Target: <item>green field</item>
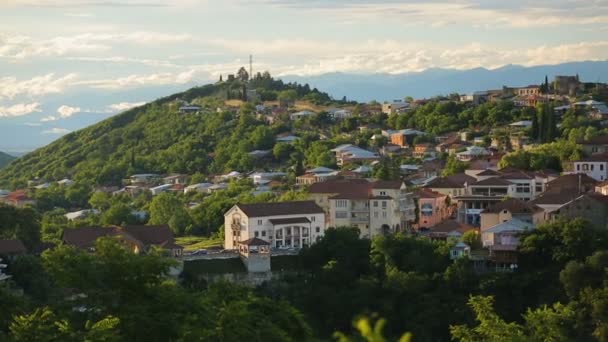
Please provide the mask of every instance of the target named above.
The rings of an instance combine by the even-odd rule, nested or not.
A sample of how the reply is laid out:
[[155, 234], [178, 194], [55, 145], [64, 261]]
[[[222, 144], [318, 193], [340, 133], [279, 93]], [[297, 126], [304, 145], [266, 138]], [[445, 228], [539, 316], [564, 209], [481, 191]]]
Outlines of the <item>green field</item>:
[[176, 244], [183, 246], [185, 252], [189, 252], [201, 249], [215, 248], [223, 246], [223, 242], [220, 238], [212, 237], [188, 236], [178, 237], [175, 240]]

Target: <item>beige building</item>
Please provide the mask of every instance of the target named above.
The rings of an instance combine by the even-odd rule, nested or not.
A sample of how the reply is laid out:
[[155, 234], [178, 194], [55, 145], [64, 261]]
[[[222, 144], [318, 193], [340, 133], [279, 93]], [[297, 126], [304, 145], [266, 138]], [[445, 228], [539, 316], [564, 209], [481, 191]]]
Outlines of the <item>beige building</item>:
[[310, 198], [323, 208], [327, 215], [327, 227], [356, 226], [360, 231], [362, 237], [370, 238], [377, 235], [406, 230], [410, 228], [411, 224], [415, 219], [415, 205], [412, 193], [408, 192], [404, 183], [400, 181], [382, 181], [370, 182], [364, 179], [352, 179], [348, 180], [336, 180], [313, 184], [309, 190]]
[[544, 221], [544, 211], [539, 207], [524, 201], [512, 198], [499, 202], [489, 207], [481, 212], [481, 227], [482, 234], [485, 230], [504, 222], [510, 221], [515, 218], [521, 221], [529, 223], [536, 226]]

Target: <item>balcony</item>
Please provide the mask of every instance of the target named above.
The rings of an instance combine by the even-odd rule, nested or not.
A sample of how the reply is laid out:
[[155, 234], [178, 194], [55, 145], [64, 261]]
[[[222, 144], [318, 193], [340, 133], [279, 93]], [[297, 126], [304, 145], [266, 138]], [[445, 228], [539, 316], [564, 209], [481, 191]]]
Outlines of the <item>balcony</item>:
[[232, 230], [235, 231], [239, 231], [241, 230], [241, 226], [240, 223], [232, 223], [231, 226]]
[[369, 221], [369, 217], [351, 217], [350, 220], [353, 223], [368, 223]]

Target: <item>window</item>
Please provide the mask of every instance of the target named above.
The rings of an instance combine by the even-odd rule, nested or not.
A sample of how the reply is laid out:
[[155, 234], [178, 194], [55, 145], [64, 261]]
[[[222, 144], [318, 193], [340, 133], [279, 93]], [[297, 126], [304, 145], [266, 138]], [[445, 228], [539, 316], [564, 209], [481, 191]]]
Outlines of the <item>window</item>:
[[594, 169], [594, 164], [591, 164], [590, 167], [591, 171], [595, 170]]
[[580, 164], [577, 164], [576, 167], [577, 171], [580, 171]]
[[383, 214], [383, 218], [387, 218], [387, 212], [383, 211], [382, 214]]
[[347, 207], [347, 200], [337, 200], [336, 203], [336, 207], [343, 208]]
[[320, 233], [320, 227], [316, 227], [315, 229], [316, 233]]
[[256, 224], [261, 225], [263, 224], [263, 220], [258, 220], [258, 223]]
[[382, 196], [386, 196], [386, 192], [385, 191], [381, 191], [380, 194]]
[[315, 222], [315, 218], [316, 220], [315, 216], [312, 216], [311, 218], [311, 222]]
[[600, 171], [604, 171], [604, 164], [600, 164], [599, 167], [600, 167]]
[[373, 207], [376, 207], [377, 209], [378, 205], [378, 201], [373, 201]]
[[258, 237], [259, 236], [259, 232], [257, 231], [255, 231], [254, 234], [255, 237]]
[[583, 164], [583, 168], [582, 166], [583, 171], [588, 171], [589, 169], [589, 165], [587, 164]]
[[386, 201], [382, 201], [382, 207], [384, 210], [387, 206], [387, 202]]
[[262, 235], [261, 233], [262, 237], [266, 237], [266, 231], [262, 231]]
[[378, 218], [379, 217], [379, 213], [378, 212], [374, 212], [374, 218]]
[[335, 215], [336, 218], [347, 218], [347, 212], [336, 212]]

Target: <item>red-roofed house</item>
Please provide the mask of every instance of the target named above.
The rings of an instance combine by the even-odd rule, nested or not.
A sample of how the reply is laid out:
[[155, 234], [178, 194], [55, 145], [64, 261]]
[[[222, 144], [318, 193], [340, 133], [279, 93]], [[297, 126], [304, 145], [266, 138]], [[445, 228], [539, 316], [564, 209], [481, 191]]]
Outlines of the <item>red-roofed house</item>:
[[453, 211], [453, 207], [451, 206], [447, 195], [436, 192], [423, 188], [416, 192], [418, 199], [419, 217], [418, 228], [429, 228], [441, 223], [450, 217]]

